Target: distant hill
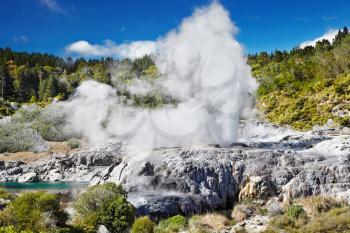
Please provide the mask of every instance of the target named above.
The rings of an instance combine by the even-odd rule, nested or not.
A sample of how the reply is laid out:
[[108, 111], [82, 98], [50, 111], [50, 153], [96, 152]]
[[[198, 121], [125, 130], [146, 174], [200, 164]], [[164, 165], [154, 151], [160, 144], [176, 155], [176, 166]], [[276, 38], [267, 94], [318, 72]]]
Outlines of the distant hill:
[[256, 77], [260, 84], [257, 95], [257, 104], [259, 109], [263, 111], [269, 120], [280, 125], [287, 124], [297, 129], [306, 130], [311, 128], [316, 125], [324, 125], [328, 119], [332, 119], [337, 125], [350, 127], [350, 36], [347, 27], [340, 31], [332, 42], [326, 40], [318, 41], [315, 47], [309, 46], [302, 48], [297, 47], [289, 51], [276, 51], [270, 54], [263, 52], [249, 56], [249, 62], [252, 68], [253, 76]]

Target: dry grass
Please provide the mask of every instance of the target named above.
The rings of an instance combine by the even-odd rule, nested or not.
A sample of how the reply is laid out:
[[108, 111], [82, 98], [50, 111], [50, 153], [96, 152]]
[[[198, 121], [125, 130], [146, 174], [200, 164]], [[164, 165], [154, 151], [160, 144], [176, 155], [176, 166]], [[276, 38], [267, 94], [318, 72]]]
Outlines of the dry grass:
[[245, 220], [254, 215], [256, 212], [255, 208], [251, 205], [241, 204], [239, 204], [234, 207], [234, 208], [230, 217], [238, 222]]
[[203, 227], [212, 229], [213, 230], [220, 230], [225, 229], [229, 224], [230, 226], [230, 221], [226, 216], [216, 213], [206, 213], [208, 214], [201, 215], [197, 215], [191, 218], [190, 223], [190, 227], [195, 229], [199, 229], [203, 228]]
[[67, 145], [66, 142], [49, 142], [50, 146], [49, 150], [45, 152], [36, 153], [32, 152], [26, 152], [6, 153], [0, 154], [0, 161], [21, 161], [27, 163], [33, 163], [42, 160], [51, 158], [51, 155], [55, 154], [55, 156], [59, 155], [63, 156], [72, 151]]
[[309, 197], [303, 198], [296, 200], [296, 204], [297, 203], [302, 206], [304, 210], [307, 214], [308, 216], [312, 217], [320, 213], [329, 211], [330, 209], [334, 208], [338, 208], [344, 205], [345, 205], [344, 201], [335, 199], [334, 197], [326, 196], [311, 196]]

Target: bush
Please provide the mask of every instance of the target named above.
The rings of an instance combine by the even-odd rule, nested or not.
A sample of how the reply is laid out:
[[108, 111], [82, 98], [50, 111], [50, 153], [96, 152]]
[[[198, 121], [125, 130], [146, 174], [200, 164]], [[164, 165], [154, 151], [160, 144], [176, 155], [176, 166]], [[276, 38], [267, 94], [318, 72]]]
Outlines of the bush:
[[35, 233], [32, 231], [27, 230], [17, 231], [13, 228], [15, 227], [10, 226], [8, 227], [0, 227], [0, 233]]
[[141, 217], [137, 219], [136, 219], [131, 228], [131, 232], [129, 233], [153, 233], [154, 231], [155, 224], [152, 222], [148, 216], [144, 216], [146, 217]]
[[11, 118], [11, 122], [18, 124], [22, 124], [31, 129], [36, 130], [40, 134], [42, 138], [48, 141], [65, 141], [74, 136], [73, 132], [69, 132], [65, 127], [65, 115], [63, 110], [58, 106], [52, 105], [46, 108], [42, 108], [34, 104], [32, 105], [26, 105], [19, 109]]
[[120, 196], [126, 197], [126, 192], [121, 188], [123, 187], [114, 183], [104, 183], [106, 184], [96, 185], [88, 188], [85, 192], [80, 195], [74, 203], [74, 208], [76, 212], [79, 216], [84, 217], [88, 216], [97, 212], [100, 207], [106, 202], [110, 202], [114, 200]]
[[0, 100], [0, 118], [4, 116], [8, 116], [14, 113], [15, 111], [16, 110], [14, 106], [12, 106], [10, 102], [6, 101], [4, 101], [1, 97]]
[[71, 149], [75, 149], [79, 147], [80, 145], [80, 143], [77, 139], [73, 138], [71, 139], [70, 139], [66, 142], [67, 146], [71, 148]]
[[184, 217], [180, 215], [175, 215], [177, 216], [174, 216], [165, 220], [160, 221], [157, 227], [155, 232], [158, 233], [175, 233], [185, 229], [187, 227], [188, 223], [187, 219]]
[[[5, 152], [12, 152], [25, 151], [40, 152], [48, 150], [50, 145], [45, 141], [64, 141], [76, 136], [73, 132], [69, 132], [65, 127], [65, 115], [57, 106], [51, 106], [43, 109], [36, 105], [25, 105], [16, 112], [9, 120], [0, 122], [0, 138], [2, 139], [0, 142], [0, 153]], [[73, 147], [77, 144], [72, 141], [71, 144]]]
[[343, 206], [344, 202], [343, 201], [339, 201], [332, 197], [326, 196], [313, 196], [309, 197], [298, 200], [298, 202], [303, 208], [309, 216], [313, 216], [322, 212], [326, 212], [333, 208], [337, 208]]
[[[285, 214], [277, 216], [271, 219], [269, 226], [264, 233], [275, 232], [307, 233], [346, 233], [350, 232], [350, 208], [345, 202], [339, 201], [331, 197], [315, 196], [295, 200], [292, 205], [287, 208]], [[306, 210], [310, 217], [308, 218], [303, 210]], [[303, 207], [299, 205], [300, 203]]]
[[11, 193], [10, 193], [3, 188], [0, 188], [0, 199], [8, 200], [12, 200], [16, 197]]
[[305, 212], [302, 206], [298, 205], [292, 205], [288, 207], [286, 211], [288, 217], [294, 219], [298, 219], [304, 216], [305, 216]]
[[26, 151], [39, 152], [47, 150], [49, 146], [47, 142], [34, 130], [21, 123], [15, 123], [9, 122], [11, 123], [0, 124], [0, 153], [7, 152], [13, 152]]
[[15, 232], [27, 230], [35, 232], [46, 231], [50, 231], [54, 230], [59, 226], [63, 226], [67, 219], [67, 214], [62, 211], [60, 204], [59, 198], [56, 194], [51, 194], [40, 191], [41, 192], [31, 192], [23, 193], [9, 204], [5, 209], [0, 212], [0, 226], [13, 226]]
[[77, 215], [75, 222], [77, 225], [85, 229], [85, 231], [96, 231], [97, 225], [104, 225], [109, 230], [115, 232], [126, 232], [130, 227], [134, 220], [135, 209], [126, 199], [127, 195], [120, 185], [117, 185], [113, 183], [106, 183], [101, 185], [97, 185], [89, 188], [86, 192], [80, 195], [73, 205]]
[[119, 196], [111, 202], [104, 202], [98, 212], [98, 219], [99, 223], [105, 226], [109, 231], [121, 233], [128, 231], [135, 219], [135, 208], [132, 204], [128, 202], [124, 196]]

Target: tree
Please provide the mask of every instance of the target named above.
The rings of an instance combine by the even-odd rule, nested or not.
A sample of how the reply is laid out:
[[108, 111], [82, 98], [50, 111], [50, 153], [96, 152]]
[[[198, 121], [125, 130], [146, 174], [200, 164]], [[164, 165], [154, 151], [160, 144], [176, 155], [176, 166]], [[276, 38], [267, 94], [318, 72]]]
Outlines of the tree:
[[127, 201], [125, 196], [118, 196], [111, 202], [104, 202], [101, 207], [98, 211], [98, 222], [106, 227], [110, 232], [116, 232], [120, 233], [127, 232], [135, 219], [135, 209], [133, 205]]
[[117, 185], [113, 183], [108, 183], [90, 187], [86, 192], [80, 195], [74, 204], [74, 208], [77, 214], [75, 222], [81, 225], [85, 228], [95, 229], [100, 224], [105, 225], [108, 230], [115, 232], [123, 232], [127, 231], [133, 222], [135, 209], [127, 200], [127, 195], [120, 185]]
[[0, 213], [0, 225], [5, 226], [13, 226], [17, 233], [18, 232], [24, 230], [29, 230], [34, 232], [53, 231], [59, 226], [64, 226], [68, 216], [63, 211], [60, 206], [59, 195], [51, 194], [41, 191], [38, 192], [29, 192], [23, 193], [8, 205]]
[[56, 78], [52, 75], [50, 75], [47, 81], [45, 91], [43, 96], [43, 100], [46, 101], [47, 101], [51, 98], [55, 97], [58, 93], [57, 92], [58, 88], [58, 84]]
[[135, 59], [132, 63], [131, 71], [135, 73], [139, 78], [142, 75], [143, 71], [148, 69], [150, 66], [155, 65], [153, 61], [149, 55], [146, 55], [141, 58], [139, 58]]
[[316, 43], [316, 47], [315, 45], [316, 50], [328, 50], [332, 48], [330, 47], [332, 47], [330, 42], [328, 41], [330, 40], [324, 39], [320, 41], [317, 41]]
[[38, 95], [38, 100], [40, 101], [44, 101], [44, 97], [46, 89], [47, 81], [46, 79], [41, 79], [39, 86]]

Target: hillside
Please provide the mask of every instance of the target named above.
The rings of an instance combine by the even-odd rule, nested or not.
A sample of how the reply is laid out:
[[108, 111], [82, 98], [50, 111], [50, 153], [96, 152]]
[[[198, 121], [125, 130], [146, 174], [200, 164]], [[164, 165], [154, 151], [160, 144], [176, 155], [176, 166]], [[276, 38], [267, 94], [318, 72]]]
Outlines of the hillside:
[[281, 125], [290, 125], [296, 129], [303, 130], [307, 130], [316, 125], [324, 125], [330, 119], [340, 126], [350, 127], [350, 36], [347, 28], [343, 28], [338, 34], [332, 42], [325, 40], [317, 42], [315, 47], [309, 46], [302, 48], [295, 48], [289, 52], [285, 51], [276, 51], [270, 54], [264, 52], [249, 56], [249, 63], [252, 68], [253, 76], [259, 81], [258, 97], [257, 106], [271, 122]]
[[[10, 115], [24, 103], [35, 103], [41, 106], [45, 106], [54, 100], [65, 100], [72, 94], [82, 81], [87, 80], [92, 80], [116, 86], [111, 77], [111, 72], [112, 68], [118, 67], [120, 79], [126, 82], [131, 79], [138, 78], [151, 78], [158, 74], [151, 57], [147, 56], [130, 61], [130, 59], [116, 60], [110, 57], [98, 59], [88, 59], [81, 58], [74, 60], [71, 58], [63, 59], [53, 55], [37, 53], [15, 52], [8, 48], [0, 49], [0, 117]], [[154, 108], [161, 100], [153, 100], [155, 96], [143, 96], [133, 95], [124, 90], [119, 89], [119, 95], [123, 95], [137, 106], [146, 105]]]

